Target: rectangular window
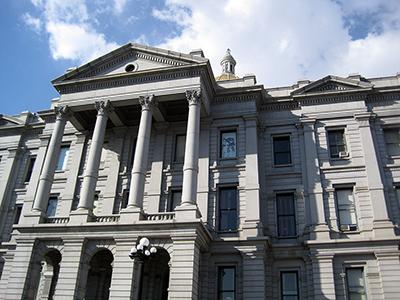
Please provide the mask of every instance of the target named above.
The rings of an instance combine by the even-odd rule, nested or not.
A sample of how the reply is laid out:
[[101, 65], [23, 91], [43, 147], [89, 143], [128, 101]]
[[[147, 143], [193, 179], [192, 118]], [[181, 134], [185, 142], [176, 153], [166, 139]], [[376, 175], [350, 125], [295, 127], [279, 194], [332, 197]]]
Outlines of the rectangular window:
[[129, 197], [129, 189], [124, 189], [122, 195], [121, 204], [120, 202], [120, 207], [119, 211], [121, 211], [121, 210], [126, 208], [128, 203]]
[[277, 218], [278, 230], [278, 237], [291, 237], [296, 236], [296, 229], [295, 208], [294, 193], [280, 193], [276, 195]]
[[364, 271], [362, 267], [357, 267], [359, 268], [347, 268], [346, 271], [347, 294], [349, 300], [367, 300], [366, 293], [364, 277]]
[[171, 212], [175, 210], [176, 207], [180, 205], [182, 196], [182, 191], [180, 190], [172, 190], [171, 193], [168, 205], [167, 211]]
[[50, 196], [50, 197], [48, 201], [47, 209], [46, 211], [47, 217], [54, 217], [56, 214], [57, 207], [58, 201], [58, 196]]
[[337, 130], [329, 130], [328, 133], [328, 138], [330, 157], [333, 158], [343, 158], [348, 156], [346, 144], [345, 135], [344, 129], [339, 129]]
[[237, 187], [224, 187], [219, 189], [219, 219], [219, 225], [218, 227], [220, 231], [235, 231], [237, 228]]
[[34, 165], [36, 158], [36, 156], [30, 156], [28, 159], [26, 169], [25, 177], [24, 182], [29, 182], [31, 177]]
[[175, 139], [175, 146], [174, 161], [177, 162], [184, 162], [185, 148], [186, 139], [186, 135], [177, 135]]
[[284, 300], [298, 300], [299, 298], [298, 277], [298, 272], [296, 271], [283, 271], [285, 272], [281, 272], [281, 299]]
[[398, 128], [392, 128], [390, 129], [384, 129], [384, 135], [386, 146], [387, 154], [390, 156], [400, 156], [400, 129]]
[[236, 298], [236, 272], [235, 267], [231, 266], [227, 267], [218, 267], [218, 300], [235, 300]]
[[353, 231], [357, 230], [357, 222], [355, 205], [353, 193], [353, 188], [345, 188], [341, 189], [335, 189], [336, 195], [337, 206], [339, 226], [340, 230], [345, 231]]
[[277, 136], [273, 138], [274, 162], [275, 167], [276, 166], [285, 165], [290, 165], [291, 163], [291, 153], [290, 136]]
[[13, 224], [18, 224], [19, 222], [22, 211], [22, 204], [19, 204], [15, 206], [15, 211], [14, 220]]
[[237, 156], [237, 137], [236, 130], [231, 130], [233, 131], [225, 131], [221, 132], [220, 139], [220, 158], [236, 158]]
[[94, 195], [93, 202], [93, 213], [96, 214], [98, 213], [99, 200], [99, 196], [100, 192], [98, 191], [96, 191]]
[[69, 151], [70, 148], [69, 145], [62, 145], [60, 148], [60, 150], [57, 163], [56, 170], [65, 170], [66, 168], [67, 163], [68, 159]]

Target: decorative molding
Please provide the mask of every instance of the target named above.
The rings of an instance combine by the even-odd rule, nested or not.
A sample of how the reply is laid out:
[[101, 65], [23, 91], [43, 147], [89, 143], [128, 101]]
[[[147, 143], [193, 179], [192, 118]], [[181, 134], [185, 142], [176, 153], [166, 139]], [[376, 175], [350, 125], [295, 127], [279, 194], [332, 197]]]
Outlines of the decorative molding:
[[269, 103], [265, 103], [261, 106], [261, 110], [266, 111], [271, 111], [290, 110], [295, 110], [300, 109], [300, 107], [299, 102], [291, 100], [290, 101], [280, 102]]
[[110, 114], [113, 110], [113, 108], [110, 101], [108, 100], [102, 100], [98, 101], [95, 101], [95, 107], [98, 112], [98, 115]]
[[140, 96], [139, 98], [139, 102], [142, 108], [142, 110], [151, 110], [155, 107], [157, 106], [157, 102], [154, 95], [147, 95], [145, 96]]
[[197, 89], [193, 90], [186, 90], [186, 98], [190, 106], [191, 105], [197, 105], [201, 103], [201, 89]]
[[323, 94], [319, 95], [308, 96], [306, 95], [299, 95], [295, 98], [302, 97], [299, 101], [300, 106], [305, 105], [315, 105], [338, 102], [350, 102], [355, 101], [366, 100], [367, 96], [365, 92], [361, 91], [362, 92], [357, 92], [348, 94], [344, 94], [326, 95]]
[[133, 85], [166, 80], [170, 80], [195, 77], [200, 75], [200, 71], [197, 69], [192, 69], [188, 70], [181, 70], [179, 71], [175, 70], [167, 72], [163, 72], [159, 69], [157, 73], [151, 74], [145, 74], [137, 72], [135, 73], [128, 73], [120, 75], [116, 78], [105, 77], [93, 79], [88, 82], [67, 83], [63, 84], [55, 85], [58, 91], [62, 94], [66, 94], [79, 92], [83, 92], [92, 90], [113, 88], [117, 87]]
[[56, 119], [61, 120], [65, 119], [71, 116], [72, 115], [72, 111], [70, 110], [69, 106], [65, 105], [67, 106], [57, 106], [54, 108], [55, 116], [56, 114]]
[[256, 101], [257, 102], [260, 98], [261, 97], [257, 94], [252, 93], [252, 94], [233, 95], [225, 96], [218, 96], [214, 98], [213, 102], [217, 104], [235, 103], [246, 102]]
[[88, 78], [96, 76], [104, 72], [105, 71], [123, 63], [130, 59], [136, 59], [141, 58], [150, 61], [157, 62], [165, 64], [172, 66], [181, 66], [185, 64], [180, 61], [165, 57], [134, 51], [130, 50], [130, 51], [112, 59], [98, 66], [93, 70], [88, 70], [82, 73], [75, 77], [71, 77], [71, 79], [77, 79]]

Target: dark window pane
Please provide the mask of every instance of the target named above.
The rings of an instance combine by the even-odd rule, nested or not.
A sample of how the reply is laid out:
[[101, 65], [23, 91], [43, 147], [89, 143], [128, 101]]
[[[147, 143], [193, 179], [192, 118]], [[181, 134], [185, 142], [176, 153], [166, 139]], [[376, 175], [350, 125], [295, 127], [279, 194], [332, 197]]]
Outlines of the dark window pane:
[[16, 205], [16, 211], [13, 224], [18, 224], [19, 222], [20, 217], [22, 212], [22, 205]]
[[235, 298], [235, 268], [233, 267], [219, 267], [218, 270], [218, 299], [221, 300], [234, 300]]
[[278, 215], [291, 215], [295, 213], [294, 204], [294, 196], [291, 192], [290, 194], [278, 194], [277, 197], [277, 201]]
[[339, 152], [346, 152], [346, 143], [345, 139], [344, 130], [335, 130], [331, 131], [328, 131], [328, 140], [329, 144], [330, 156], [332, 158], [339, 158]]
[[299, 295], [298, 288], [298, 273], [295, 271], [288, 271], [286, 272], [281, 272], [281, 299], [299, 300], [298, 299]]
[[277, 194], [276, 198], [277, 202], [276, 206], [277, 208], [277, 214], [278, 236], [283, 237], [296, 236], [296, 227], [295, 210], [294, 193], [287, 193], [285, 194]]
[[274, 137], [273, 139], [274, 155], [274, 164], [277, 165], [284, 165], [291, 164], [291, 156], [290, 141], [290, 137], [288, 136], [285, 136], [281, 137]]
[[230, 131], [228, 132], [222, 132], [221, 135], [220, 156], [222, 158], [235, 158], [237, 155], [237, 142], [236, 131]]
[[169, 211], [174, 211], [176, 207], [180, 205], [182, 196], [182, 191], [178, 190], [174, 190], [176, 191], [172, 191], [172, 195], [171, 195]]
[[223, 231], [236, 230], [237, 228], [237, 190], [235, 186], [231, 188], [221, 188], [219, 191], [219, 230]]
[[57, 163], [56, 170], [65, 170], [68, 157], [69, 151], [69, 146], [67, 145], [65, 146], [61, 146]]
[[54, 217], [56, 215], [56, 211], [57, 207], [58, 199], [57, 197], [50, 197], [49, 199], [47, 208], [46, 213], [48, 217]]
[[227, 189], [220, 189], [220, 208], [223, 209], [236, 209], [237, 203], [237, 192], [236, 188], [231, 188]]
[[177, 135], [176, 137], [175, 146], [175, 150], [174, 161], [177, 162], [183, 162], [184, 160], [185, 150], [186, 136], [184, 135]]
[[28, 160], [27, 171], [26, 169], [26, 174], [24, 182], [29, 182], [31, 177], [34, 165], [36, 158], [37, 157], [30, 157]]

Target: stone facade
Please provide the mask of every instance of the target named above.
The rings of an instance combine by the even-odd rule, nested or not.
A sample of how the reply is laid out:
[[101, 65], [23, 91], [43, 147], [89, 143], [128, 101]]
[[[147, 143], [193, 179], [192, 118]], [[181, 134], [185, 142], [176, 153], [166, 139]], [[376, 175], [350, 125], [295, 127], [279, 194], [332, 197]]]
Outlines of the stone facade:
[[[12, 116], [0, 115], [0, 299], [135, 299], [141, 281], [141, 299], [399, 299], [400, 289], [399, 231], [400, 209], [400, 75], [371, 79], [352, 74], [346, 78], [329, 76], [313, 82], [304, 80], [287, 87], [267, 88], [257, 83], [254, 74], [238, 78], [234, 73], [235, 61], [229, 51], [223, 60], [223, 75], [215, 78], [208, 61], [200, 50], [185, 54], [130, 43], [102, 57], [68, 72], [52, 82], [61, 97], [53, 100], [49, 110]], [[138, 265], [128, 257], [131, 248], [145, 235], [158, 250], [154, 257], [145, 262], [143, 272], [139, 272]]]

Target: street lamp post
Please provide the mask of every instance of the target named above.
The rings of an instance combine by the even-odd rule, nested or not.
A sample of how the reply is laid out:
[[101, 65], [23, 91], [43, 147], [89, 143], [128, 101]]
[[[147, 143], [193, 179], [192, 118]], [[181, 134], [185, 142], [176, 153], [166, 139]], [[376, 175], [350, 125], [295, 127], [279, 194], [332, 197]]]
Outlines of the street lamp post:
[[136, 290], [135, 288], [134, 295], [134, 299], [136, 300], [140, 300], [141, 298], [142, 286], [142, 279], [143, 275], [144, 263], [147, 260], [157, 252], [157, 248], [153, 246], [150, 245], [150, 242], [148, 238], [144, 237], [142, 237], [135, 247], [133, 247], [130, 252], [129, 256], [134, 262], [138, 264], [138, 286]]

